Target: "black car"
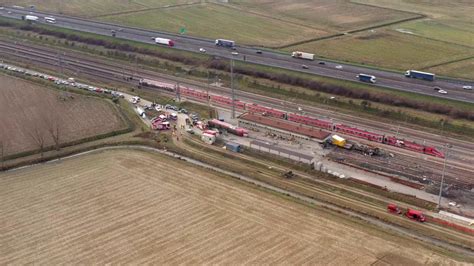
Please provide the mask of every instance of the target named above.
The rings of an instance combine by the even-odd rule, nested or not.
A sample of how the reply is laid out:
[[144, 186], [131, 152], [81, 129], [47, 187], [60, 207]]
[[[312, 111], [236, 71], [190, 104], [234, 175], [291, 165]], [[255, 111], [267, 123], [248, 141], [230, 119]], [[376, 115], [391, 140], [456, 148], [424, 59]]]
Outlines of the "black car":
[[319, 61], [318, 64], [323, 65], [325, 65], [327, 63], [323, 61]]
[[264, 53], [260, 50], [257, 50], [256, 52], [257, 54], [261, 54]]
[[433, 90], [438, 91], [442, 90], [441, 89], [440, 87], [434, 87]]

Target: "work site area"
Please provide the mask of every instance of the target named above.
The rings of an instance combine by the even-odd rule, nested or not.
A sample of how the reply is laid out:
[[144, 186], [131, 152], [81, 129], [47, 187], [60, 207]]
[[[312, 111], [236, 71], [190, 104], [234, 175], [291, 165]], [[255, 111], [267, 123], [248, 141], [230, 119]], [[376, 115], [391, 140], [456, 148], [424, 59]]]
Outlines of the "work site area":
[[[474, 265], [474, 76], [461, 69], [470, 69], [474, 48], [461, 34], [472, 35], [464, 18], [474, 9], [459, 0], [448, 5], [431, 0], [419, 4], [404, 0], [390, 1], [343, 0], [336, 4], [329, 0], [276, 1], [121, 1], [97, 0], [81, 2], [23, 0], [0, 2], [0, 206], [1, 264], [172, 264], [389, 265]], [[452, 36], [450, 40], [439, 39], [438, 34]], [[424, 54], [413, 53], [417, 46]], [[383, 54], [393, 50], [394, 57]]]

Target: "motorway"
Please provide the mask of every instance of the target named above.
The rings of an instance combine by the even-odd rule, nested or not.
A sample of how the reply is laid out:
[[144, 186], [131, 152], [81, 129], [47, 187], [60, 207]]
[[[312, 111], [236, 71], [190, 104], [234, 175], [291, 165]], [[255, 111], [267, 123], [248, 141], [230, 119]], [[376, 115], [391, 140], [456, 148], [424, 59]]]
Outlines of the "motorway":
[[[257, 54], [257, 48], [236, 45], [239, 55], [231, 55], [232, 49], [215, 46], [214, 40], [198, 38], [142, 29], [66, 16], [34, 11], [33, 15], [40, 17], [39, 23], [45, 23], [43, 16], [54, 16], [57, 22], [51, 25], [86, 32], [110, 36], [112, 30], [116, 30], [116, 38], [119, 38], [153, 44], [152, 37], [160, 37], [172, 39], [175, 43], [174, 49], [198, 52], [200, 47], [206, 49], [207, 54], [227, 58], [286, 69], [345, 80], [356, 81], [356, 74], [363, 73], [377, 76], [377, 86], [445, 98], [466, 102], [474, 103], [474, 91], [467, 91], [462, 89], [463, 84], [474, 86], [474, 82], [469, 82], [439, 79], [433, 82], [407, 78], [401, 73], [390, 72], [331, 62], [327, 61], [324, 66], [315, 61], [310, 61], [293, 58], [288, 54], [263, 50], [262, 54]], [[30, 14], [30, 9], [8, 8], [0, 9], [0, 15], [11, 18], [20, 19], [22, 15]], [[440, 94], [433, 89], [435, 85], [449, 92], [444, 95]], [[309, 69], [302, 69], [302, 64], [307, 65]], [[341, 65], [343, 69], [335, 69], [336, 65]]]

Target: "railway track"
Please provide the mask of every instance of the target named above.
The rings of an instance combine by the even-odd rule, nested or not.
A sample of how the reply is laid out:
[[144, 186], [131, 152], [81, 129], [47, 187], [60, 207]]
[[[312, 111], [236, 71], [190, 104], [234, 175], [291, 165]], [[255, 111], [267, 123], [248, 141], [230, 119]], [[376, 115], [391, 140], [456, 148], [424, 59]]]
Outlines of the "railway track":
[[[387, 213], [386, 206], [388, 202], [394, 202], [403, 206], [407, 204], [387, 199], [378, 195], [373, 194], [344, 185], [319, 179], [315, 179], [312, 176], [300, 171], [293, 172], [302, 179], [286, 179], [275, 173], [275, 171], [286, 172], [288, 169], [272, 163], [272, 169], [268, 170], [269, 163], [240, 153], [238, 157], [247, 161], [259, 164], [261, 166], [255, 175], [261, 175], [262, 179], [257, 180], [279, 187], [310, 197], [317, 195], [321, 196], [325, 201], [330, 202], [340, 207], [357, 206], [358, 211], [379, 217], [383, 219], [396, 220], [398, 224], [412, 228], [427, 228], [445, 236], [451, 241], [460, 241], [470, 249], [474, 248], [473, 241], [473, 237], [432, 223], [418, 224], [420, 223], [413, 224], [413, 221], [408, 220], [404, 217], [397, 216]], [[218, 163], [231, 163], [230, 159], [228, 160], [220, 154], [222, 150], [214, 146], [206, 146], [192, 138], [187, 139], [195, 145], [200, 146], [206, 149], [211, 149], [216, 152], [212, 154], [192, 145], [187, 145], [182, 141], [174, 141], [177, 146], [192, 152], [200, 157]], [[249, 166], [247, 175], [256, 171]], [[341, 190], [333, 193], [334, 189], [327, 189], [328, 186]], [[355, 195], [348, 196], [351, 192]]]
[[[163, 74], [158, 74], [152, 71], [140, 69], [139, 70], [131, 66], [89, 58], [90, 56], [75, 53], [69, 54], [58, 61], [58, 52], [48, 48], [22, 44], [18, 45], [0, 41], [0, 49], [5, 54], [41, 64], [50, 67], [55, 67], [60, 68], [59, 64], [60, 60], [63, 69], [69, 70], [73, 73], [85, 74], [99, 79], [114, 82], [124, 82], [131, 85], [137, 85], [137, 79], [141, 78], [145, 78], [177, 82], [186, 86], [197, 87], [201, 88], [208, 85], [198, 82], [192, 82], [172, 76]], [[455, 166], [455, 168], [469, 172], [474, 172], [474, 158], [472, 158], [472, 150], [474, 150], [474, 144], [470, 142], [455, 140], [458, 144], [452, 149], [451, 154], [450, 166]], [[295, 111], [296, 106], [281, 100], [246, 92], [239, 91], [238, 98], [276, 108], [282, 109], [282, 102], [284, 103], [285, 109]], [[400, 153], [423, 161], [424, 164], [436, 165], [436, 168], [442, 168], [443, 159], [422, 155], [390, 146], [382, 145], [383, 149], [391, 151], [395, 153]], [[393, 125], [371, 121], [367, 119], [357, 118], [358, 124], [359, 122], [363, 125], [357, 127], [370, 129], [375, 127], [389, 131]], [[442, 141], [439, 136], [434, 140], [437, 135], [431, 134], [409, 129], [401, 128], [400, 133], [407, 134], [413, 132], [416, 136], [422, 134], [430, 137], [435, 144], [441, 145]], [[331, 112], [332, 117], [337, 117], [337, 122], [353, 124], [355, 117], [343, 114]], [[317, 117], [323, 114], [328, 114], [328, 111], [320, 108], [308, 106], [303, 106], [308, 114]], [[213, 92], [225, 95], [229, 95], [229, 89], [215, 86], [209, 86]], [[471, 178], [462, 176], [462, 180], [467, 179], [462, 183], [472, 184]], [[471, 157], [472, 162], [457, 158], [466, 158]], [[124, 79], [133, 76], [136, 78], [128, 81]], [[343, 120], [338, 118], [343, 116]], [[370, 121], [373, 125], [368, 125]], [[424, 159], [419, 159], [420, 155]], [[371, 141], [369, 144], [374, 145]], [[380, 133], [384, 133], [377, 129]], [[455, 181], [459, 182], [459, 178]]]

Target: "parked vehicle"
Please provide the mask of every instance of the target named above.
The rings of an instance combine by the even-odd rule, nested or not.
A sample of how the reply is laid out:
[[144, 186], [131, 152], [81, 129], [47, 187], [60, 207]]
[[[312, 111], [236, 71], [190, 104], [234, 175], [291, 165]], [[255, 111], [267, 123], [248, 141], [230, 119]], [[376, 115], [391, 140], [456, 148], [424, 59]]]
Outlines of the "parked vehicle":
[[155, 43], [157, 44], [166, 45], [170, 47], [173, 47], [175, 45], [174, 41], [173, 41], [169, 39], [156, 37], [157, 38], [154, 38]]
[[215, 41], [215, 45], [217, 46], [221, 46], [231, 48], [235, 46], [235, 42], [231, 40], [220, 39], [216, 39]]
[[435, 74], [424, 72], [413, 70], [407, 70], [405, 74], [405, 77], [420, 79], [431, 81], [434, 81], [435, 79]]
[[363, 82], [376, 83], [376, 77], [372, 75], [364, 74], [360, 73], [362, 74], [360, 74], [356, 76], [359, 80]]
[[299, 51], [294, 51], [296, 52], [292, 52], [291, 56], [294, 58], [304, 59], [309, 60], [314, 60], [315, 55], [310, 53], [301, 52]]
[[426, 221], [426, 217], [424, 215], [421, 211], [411, 209], [407, 209], [407, 212], [405, 214], [408, 218], [419, 221], [420, 222], [424, 222]]
[[387, 207], [387, 210], [392, 213], [397, 214], [401, 214], [402, 212], [397, 205], [393, 204], [389, 204]]

